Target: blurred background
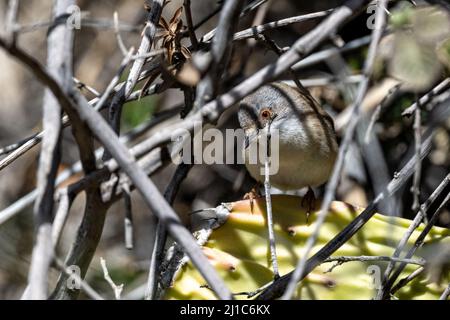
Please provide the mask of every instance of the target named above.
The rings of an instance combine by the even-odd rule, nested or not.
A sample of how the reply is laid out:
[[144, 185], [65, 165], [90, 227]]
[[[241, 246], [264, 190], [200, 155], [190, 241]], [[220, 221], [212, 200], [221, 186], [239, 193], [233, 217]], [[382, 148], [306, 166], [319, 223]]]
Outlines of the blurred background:
[[[432, 11], [421, 6], [428, 3], [417, 1], [418, 9], [407, 1], [391, 1], [389, 7], [389, 29], [382, 41], [372, 82], [362, 107], [364, 113], [348, 155], [336, 198], [364, 208], [371, 201], [414, 154], [414, 117], [401, 116], [403, 111], [449, 76], [450, 60], [450, 14], [442, 7], [433, 7]], [[335, 120], [336, 129], [340, 138], [348, 120], [348, 108], [354, 99], [367, 52], [371, 31], [368, 27], [373, 11], [365, 10], [319, 47], [314, 59], [306, 59], [293, 67], [297, 76]], [[146, 13], [141, 0], [79, 0], [78, 4], [86, 18], [107, 23], [102, 25], [84, 25], [75, 33], [74, 74], [78, 80], [102, 93], [117, 71], [123, 56], [119, 49], [112, 24], [114, 11], [118, 12], [121, 34], [127, 47], [139, 46]], [[116, 283], [125, 283], [123, 298], [142, 298], [154, 235], [154, 218], [137, 193], [132, 192], [135, 241], [133, 251], [124, 247], [123, 219], [125, 210], [123, 200], [117, 201], [108, 212], [101, 240], [87, 276], [88, 282], [101, 293], [112, 295], [101, 270], [100, 257], [106, 258], [109, 271]], [[0, 50], [0, 147], [4, 147], [40, 131], [43, 87], [28, 71]], [[189, 213], [195, 210], [216, 206], [221, 203], [240, 199], [255, 184], [241, 165], [195, 165], [183, 183], [173, 206], [185, 223], [189, 226]], [[26, 285], [33, 239], [32, 206], [28, 206], [15, 216], [0, 225], [0, 299], [19, 299]], [[436, 122], [432, 150], [422, 163], [420, 201], [424, 202], [450, 171], [450, 118], [448, 112]], [[0, 171], [0, 210], [6, 208], [35, 188], [37, 163], [40, 149], [39, 145]], [[18, 44], [45, 64], [47, 28], [35, 24], [50, 21], [52, 1], [21, 0], [18, 22], [22, 27]], [[260, 41], [249, 39], [235, 42], [232, 59], [223, 91], [277, 59], [278, 55]], [[318, 1], [272, 0], [241, 19], [238, 30], [288, 17], [335, 8], [344, 1]], [[125, 104], [122, 120], [122, 132], [126, 132], [150, 120], [155, 113], [181, 106], [184, 102], [183, 91], [170, 88], [161, 94], [144, 97], [140, 100]], [[269, 31], [267, 35], [282, 50], [289, 47], [302, 35], [316, 26], [324, 18], [317, 18]], [[380, 213], [407, 218], [413, 218], [411, 184], [410, 180], [393, 198], [381, 203], [378, 209]], [[74, 201], [58, 252], [64, 258], [72, 242], [83, 212], [84, 196], [82, 192]], [[216, 10], [222, 3], [216, 0], [191, 0], [192, 14], [195, 25]], [[65, 129], [63, 139], [63, 155], [61, 171], [75, 163], [79, 156], [70, 129]], [[150, 177], [164, 193], [176, 167], [170, 163]], [[218, 125], [221, 130], [239, 127], [233, 107], [223, 115]], [[218, 15], [214, 15], [196, 30], [198, 39], [217, 25]], [[182, 4], [183, 0], [173, 0], [164, 8], [163, 15], [168, 21]], [[450, 211], [447, 207], [440, 216], [438, 225], [450, 228]], [[429, 126], [428, 120], [434, 103], [423, 107], [422, 123], [424, 130]], [[0, 29], [6, 13], [7, 0], [0, 0]], [[450, 92], [448, 84], [436, 97]], [[94, 96], [86, 90], [81, 89], [88, 99]], [[146, 133], [146, 137], [158, 130], [158, 126]], [[73, 176], [65, 185], [77, 180], [80, 176]], [[189, 47], [189, 37], [182, 41]], [[323, 191], [318, 189], [315, 195], [320, 196]], [[54, 282], [59, 273], [53, 272]], [[372, 117], [377, 109], [378, 117]]]

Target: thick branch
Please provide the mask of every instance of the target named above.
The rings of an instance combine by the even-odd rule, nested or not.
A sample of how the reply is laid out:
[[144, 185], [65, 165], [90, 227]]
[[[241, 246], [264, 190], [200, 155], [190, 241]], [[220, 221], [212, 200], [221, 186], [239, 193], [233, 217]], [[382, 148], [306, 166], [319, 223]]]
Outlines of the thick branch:
[[[51, 225], [53, 217], [53, 208], [54, 204], [53, 197], [57, 171], [60, 161], [60, 155], [61, 117], [62, 111], [58, 101], [53, 95], [50, 90], [46, 90], [43, 105], [43, 126], [44, 132], [38, 170], [37, 197], [34, 209], [36, 232], [36, 237], [29, 274], [29, 299], [47, 299], [48, 273], [53, 254], [53, 247], [51, 243]], [[62, 89], [67, 92], [72, 82], [72, 65], [73, 31], [62, 24], [50, 30], [47, 41], [48, 53], [47, 60], [48, 70], [61, 85]], [[72, 0], [57, 0], [53, 10], [53, 17], [66, 13], [67, 8], [76, 2]]]

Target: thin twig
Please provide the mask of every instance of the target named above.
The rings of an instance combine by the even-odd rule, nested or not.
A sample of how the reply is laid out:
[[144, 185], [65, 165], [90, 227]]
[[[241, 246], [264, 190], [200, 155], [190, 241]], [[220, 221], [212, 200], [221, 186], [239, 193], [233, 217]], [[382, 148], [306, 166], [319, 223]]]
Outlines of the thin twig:
[[127, 56], [128, 51], [121, 36], [119, 26], [119, 20], [117, 11], [115, 11], [113, 15], [114, 23], [114, 31], [116, 36], [117, 42], [121, 51], [124, 56]]
[[450, 283], [440, 297], [439, 300], [447, 300], [449, 298], [450, 294]]
[[[39, 141], [40, 142], [42, 138], [43, 134], [43, 132], [41, 131], [30, 136], [17, 142], [11, 144], [4, 147], [0, 148], [0, 156], [6, 155], [16, 150], [22, 146], [29, 141], [35, 139]], [[6, 166], [4, 166], [2, 161], [0, 161], [0, 170], [4, 168]], [[5, 159], [4, 157], [2, 160]]]
[[92, 87], [82, 82], [78, 79], [74, 77], [73, 76], [73, 80], [77, 87], [77, 88], [81, 90], [81, 89], [85, 88], [85, 89], [96, 97], [99, 97], [100, 95], [100, 93]]
[[[94, 19], [82, 16], [81, 19], [81, 27], [85, 28], [108, 29], [114, 29], [115, 27], [114, 22], [109, 19]], [[15, 32], [22, 34], [36, 31], [47, 28], [53, 25], [55, 21], [40, 21], [29, 24], [21, 25], [15, 27]], [[132, 25], [120, 22], [118, 26], [119, 30], [125, 32], [130, 32], [135, 33], [140, 30], [140, 25]]]
[[400, 280], [399, 281], [391, 290], [391, 295], [393, 295], [399, 290], [403, 287], [422, 274], [425, 270], [425, 268], [424, 267], [420, 267], [414, 271], [406, 277]]
[[119, 81], [121, 76], [125, 69], [128, 65], [132, 57], [133, 51], [134, 53], [134, 49], [132, 46], [125, 55], [116, 74], [113, 78], [108, 85], [106, 89], [98, 101], [95, 105], [95, 110], [101, 110], [104, 104], [116, 86]]
[[342, 54], [352, 50], [354, 50], [370, 44], [372, 36], [368, 35], [351, 41], [345, 44], [343, 47], [326, 49], [312, 54], [304, 59], [293, 65], [292, 68], [296, 71], [306, 68], [318, 63], [322, 62], [338, 53]]
[[[370, 176], [370, 180], [373, 186], [374, 193], [379, 194], [389, 182], [391, 177], [381, 145], [376, 135], [366, 129], [369, 121], [367, 114], [363, 114], [358, 123], [356, 128], [355, 141], [351, 143], [355, 148], [348, 150], [352, 155], [353, 161], [356, 161], [357, 166], [363, 166], [362, 159], [367, 167], [366, 173]], [[340, 85], [338, 85], [338, 89], [341, 90], [346, 102], [354, 101], [357, 91], [357, 86], [347, 85], [343, 84], [344, 80], [352, 73], [344, 58], [337, 49], [334, 56], [327, 60], [325, 62], [336, 75], [336, 77], [342, 81]], [[378, 205], [378, 209], [382, 212], [395, 215], [399, 205], [394, 197], [383, 201]], [[365, 144], [363, 138], [364, 134], [369, 134], [371, 138], [370, 146]], [[348, 114], [349, 109], [346, 109], [342, 114]], [[352, 166], [347, 164], [347, 169]], [[365, 77], [363, 74], [362, 80], [363, 82]], [[340, 127], [335, 123], [336, 128]], [[360, 174], [364, 175], [363, 170]], [[356, 146], [359, 145], [359, 151]], [[359, 155], [362, 156], [361, 160]]]
[[62, 233], [69, 211], [71, 200], [68, 193], [66, 188], [59, 190], [58, 194], [58, 198], [59, 205], [52, 224], [52, 237], [53, 247], [56, 249]]
[[[162, 49], [156, 49], [144, 54], [137, 54], [132, 56], [131, 59], [132, 60], [141, 59], [145, 59], [153, 57], [160, 55], [163, 55], [168, 51], [164, 48], [160, 48]], [[128, 98], [127, 101], [129, 101]]]
[[334, 268], [343, 264], [344, 263], [357, 261], [362, 262], [385, 261], [390, 262], [390, 261], [407, 263], [408, 264], [412, 264], [422, 266], [426, 265], [424, 259], [415, 260], [417, 259], [408, 259], [396, 258], [388, 256], [339, 256], [337, 257], [330, 257], [322, 262], [325, 263], [336, 262], [331, 268], [324, 272], [327, 273], [332, 272]]
[[196, 36], [195, 31], [193, 24], [192, 17], [191, 8], [191, 4], [190, 0], [184, 0], [184, 3], [183, 3], [185, 11], [186, 20], [188, 31], [189, 37], [191, 41], [191, 44], [195, 52], [195, 49], [196, 51], [198, 45], [198, 41]]
[[239, 292], [232, 294], [235, 296], [246, 296], [248, 300], [249, 299], [252, 298], [260, 293], [269, 287], [273, 282], [270, 282], [253, 291], [247, 292], [249, 291], [243, 292]]
[[43, 131], [30, 138], [26, 141], [22, 141], [13, 145], [9, 146], [5, 148], [5, 152], [11, 152], [7, 156], [0, 160], [0, 171], [8, 166], [36, 145], [41, 142], [44, 135], [46, 131]]
[[411, 190], [413, 197], [412, 211], [416, 211], [419, 207], [420, 203], [420, 183], [422, 168], [420, 157], [421, 133], [421, 109], [419, 100], [417, 98], [417, 106], [418, 106], [415, 110], [415, 116], [413, 130], [414, 128], [415, 157], [416, 155], [415, 174], [414, 172], [413, 182]]
[[264, 162], [264, 173], [265, 177], [264, 184], [266, 205], [267, 223], [269, 239], [270, 254], [272, 267], [273, 268], [274, 280], [278, 279], [280, 277], [279, 273], [275, 239], [273, 218], [272, 213], [272, 205], [270, 189], [271, 189], [270, 182], [270, 172], [269, 167], [270, 151], [271, 153], [270, 146], [271, 133], [270, 129], [271, 125], [271, 121], [269, 121], [266, 127], [266, 137], [265, 142], [266, 146], [266, 152]]
[[121, 298], [121, 294], [123, 290], [124, 284], [116, 285], [110, 276], [107, 268], [105, 259], [101, 257], [100, 256], [100, 261], [102, 269], [104, 274], [104, 278], [109, 284], [113, 290], [115, 297], [116, 300], [120, 300]]
[[431, 101], [434, 96], [442, 92], [448, 88], [450, 87], [450, 78], [446, 78], [432, 89], [431, 91], [424, 95], [417, 101], [409, 107], [402, 112], [402, 116], [408, 116], [406, 117], [412, 116], [415, 112], [418, 106], [418, 103], [423, 106], [424, 105]]
[[104, 300], [104, 298], [98, 293], [85, 281], [76, 273], [72, 272], [70, 268], [66, 266], [62, 260], [56, 257], [54, 257], [54, 265], [62, 272], [68, 277], [73, 279], [76, 283], [80, 285], [81, 289], [86, 293], [86, 295], [92, 299], [97, 300]]
[[131, 196], [131, 192], [130, 187], [128, 183], [124, 183], [122, 186], [125, 212], [124, 223], [125, 248], [131, 250], [134, 246], [134, 237], [133, 218], [132, 205]]
[[[242, 9], [240, 13], [239, 18], [241, 18], [245, 16], [249, 13], [256, 9], [269, 0], [254, 0], [248, 4]], [[220, 29], [218, 25], [217, 27], [213, 29], [206, 34], [201, 38], [201, 42], [206, 43], [210, 42], [215, 36], [217, 30]], [[221, 12], [223, 7], [222, 3], [222, 7], [218, 8], [218, 10], [215, 14]], [[195, 26], [194, 29], [198, 29]]]
[[389, 90], [388, 94], [384, 97], [382, 101], [378, 104], [373, 113], [371, 117], [364, 136], [364, 142], [367, 146], [370, 142], [370, 137], [376, 122], [377, 122], [383, 110], [389, 105], [390, 105], [397, 96], [397, 92], [398, 93], [401, 86], [398, 84]]
[[302, 22], [317, 18], [324, 17], [328, 16], [333, 10], [324, 10], [326, 11], [321, 11], [313, 13], [302, 15], [292, 17], [252, 27], [238, 32], [234, 34], [233, 39], [234, 41], [247, 39], [252, 38], [259, 34], [264, 33], [267, 31], [286, 26], [293, 24]]
[[[145, 298], [147, 300], [152, 300], [156, 298], [158, 285], [158, 277], [162, 260], [167, 237], [166, 227], [159, 221], [158, 222], [156, 228], [155, 236], [152, 254], [150, 260], [149, 273]], [[193, 165], [185, 163], [178, 165], [172, 178], [165, 190], [164, 197], [169, 204], [173, 204], [174, 201], [182, 182], [186, 177]]]
[[8, 5], [8, 7], [6, 17], [6, 35], [10, 43], [14, 43], [16, 39], [17, 32], [16, 31], [16, 22], [18, 14], [19, 5], [19, 1], [17, 0], [9, 0]]

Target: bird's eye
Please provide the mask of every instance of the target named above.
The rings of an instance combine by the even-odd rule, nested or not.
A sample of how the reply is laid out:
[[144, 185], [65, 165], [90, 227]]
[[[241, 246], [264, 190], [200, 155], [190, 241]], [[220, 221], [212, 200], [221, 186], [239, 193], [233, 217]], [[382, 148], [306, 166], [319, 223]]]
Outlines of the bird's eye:
[[260, 116], [264, 119], [270, 119], [272, 114], [272, 112], [268, 109], [263, 109], [260, 114], [262, 115]]

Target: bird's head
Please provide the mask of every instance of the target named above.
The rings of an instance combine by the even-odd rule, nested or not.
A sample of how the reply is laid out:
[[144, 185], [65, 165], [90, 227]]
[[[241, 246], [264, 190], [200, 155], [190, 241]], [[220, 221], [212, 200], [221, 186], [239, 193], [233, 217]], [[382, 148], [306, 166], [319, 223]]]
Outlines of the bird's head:
[[290, 117], [294, 116], [301, 103], [307, 103], [307, 101], [299, 101], [299, 92], [294, 88], [282, 83], [273, 83], [261, 87], [256, 91], [242, 100], [239, 106], [238, 117], [241, 128], [244, 129], [246, 140], [246, 147], [254, 139], [258, 136], [259, 132], [269, 124], [271, 129], [282, 129], [283, 122]]

